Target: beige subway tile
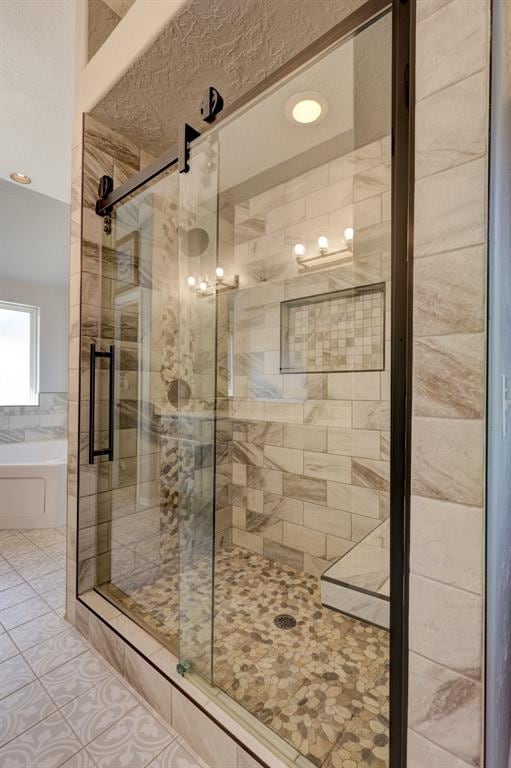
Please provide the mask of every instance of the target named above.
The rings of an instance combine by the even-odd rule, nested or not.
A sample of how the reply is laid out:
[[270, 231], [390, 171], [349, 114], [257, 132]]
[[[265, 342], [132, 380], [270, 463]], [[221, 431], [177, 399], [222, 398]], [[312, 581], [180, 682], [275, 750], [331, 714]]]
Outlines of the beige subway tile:
[[264, 466], [271, 469], [298, 474], [302, 474], [304, 470], [304, 458], [303, 451], [294, 449], [276, 446], [266, 445], [264, 448]]
[[488, 21], [490, 9], [486, 2], [474, 2], [474, 0], [453, 0], [417, 24], [417, 46], [416, 97], [418, 101], [429, 95], [463, 79], [485, 67], [488, 59]]
[[303, 423], [303, 403], [293, 403], [282, 401], [276, 402], [264, 402], [264, 419], [268, 421], [290, 423]]
[[485, 158], [482, 158], [420, 180], [416, 183], [415, 202], [416, 210], [420, 210], [421, 214], [415, 221], [415, 258], [483, 243], [486, 239], [486, 197], [481, 191], [487, 186], [487, 167]]
[[482, 624], [483, 607], [481, 596], [413, 574], [410, 579], [410, 649], [468, 677], [480, 680], [481, 676], [482, 642]]
[[424, 337], [416, 340], [414, 348], [414, 414], [421, 416], [432, 416], [474, 419], [483, 418], [485, 409], [485, 380], [486, 376], [485, 357], [485, 335], [481, 333], [468, 335], [462, 334]]
[[270, 233], [291, 226], [305, 220], [305, 199], [302, 197], [286, 203], [267, 212], [266, 217], [266, 232]]
[[328, 398], [342, 400], [380, 400], [380, 374], [376, 372], [342, 372], [328, 374]]
[[376, 430], [390, 430], [390, 403], [387, 401], [353, 401], [353, 426], [355, 429]]
[[482, 245], [449, 252], [437, 254], [416, 260], [414, 268], [414, 336], [419, 337], [432, 335], [483, 332], [485, 324], [486, 249]]
[[327, 506], [342, 510], [367, 517], [378, 518], [380, 509], [378, 491], [372, 488], [361, 487], [340, 483], [328, 481], [327, 486]]
[[461, 420], [414, 417], [412, 427], [412, 492], [416, 495], [475, 506], [482, 506], [484, 482], [484, 422]]
[[414, 573], [430, 577], [449, 585], [481, 594], [483, 589], [483, 552], [484, 514], [481, 508], [468, 506], [412, 496], [410, 568]]
[[381, 164], [356, 175], [354, 178], [354, 201], [360, 201], [377, 195], [378, 196], [389, 190], [391, 180], [389, 167], [385, 165]]
[[485, 70], [431, 95], [416, 104], [415, 174], [418, 179], [475, 159], [484, 155], [486, 151], [488, 138], [488, 72]]
[[410, 656], [409, 700], [409, 727], [446, 750], [460, 757], [471, 765], [477, 765], [480, 757], [480, 733], [482, 692], [480, 684], [445, 667], [412, 652]]
[[380, 446], [381, 440], [379, 431], [375, 430], [347, 429], [333, 427], [328, 429], [328, 452], [331, 454], [340, 454], [346, 456], [352, 456], [376, 459], [380, 459]]
[[237, 528], [233, 528], [232, 536], [233, 544], [262, 555], [263, 553], [263, 538], [247, 531], [241, 530]]
[[366, 517], [362, 515], [352, 514], [352, 542], [359, 542], [378, 527], [381, 523], [381, 519]]
[[324, 533], [291, 523], [285, 522], [283, 525], [283, 545], [309, 554], [323, 558], [326, 554], [326, 537]]
[[324, 214], [328, 212], [351, 204], [353, 200], [353, 181], [350, 177], [336, 182], [327, 187], [314, 192], [306, 198], [306, 214], [308, 220]]
[[324, 164], [305, 173], [299, 175], [285, 184], [285, 192], [286, 200], [289, 201], [304, 197], [318, 190], [321, 190], [328, 186], [328, 164]]
[[279, 519], [298, 524], [303, 524], [303, 516], [304, 502], [294, 498], [285, 497], [279, 494], [264, 491], [264, 514]]
[[303, 472], [306, 477], [313, 477], [335, 481], [341, 483], [349, 483], [351, 480], [351, 461], [349, 457], [333, 454], [308, 451], [304, 451], [303, 456]]
[[330, 563], [337, 560], [353, 548], [354, 544], [353, 540], [346, 540], [331, 535], [327, 535], [327, 549], [326, 558]]
[[303, 568], [304, 572], [313, 576], [319, 578], [322, 574], [331, 564], [326, 558], [317, 557], [304, 552]]
[[330, 426], [351, 427], [352, 415], [352, 403], [349, 401], [330, 401], [320, 400], [314, 401], [312, 400], [304, 403], [304, 423], [325, 426]]
[[361, 458], [352, 458], [351, 463], [352, 472], [351, 476], [353, 485], [374, 488], [380, 491], [389, 491], [390, 463], [385, 461]]
[[296, 474], [288, 473], [283, 473], [283, 495], [290, 498], [295, 498], [326, 506], [327, 490], [327, 480], [305, 477]]
[[[413, 768], [445, 768], [446, 765], [450, 768], [473, 768], [469, 764], [430, 741], [409, 729], [407, 738], [408, 754], [408, 764]], [[446, 2], [446, 0], [433, 0], [436, 2]]]
[[325, 507], [304, 502], [304, 526], [316, 530], [347, 540], [351, 539], [351, 514], [342, 510]]
[[315, 451], [326, 451], [327, 447], [327, 428], [308, 425], [300, 425], [284, 424], [283, 438], [284, 446], [297, 449], [307, 449]]

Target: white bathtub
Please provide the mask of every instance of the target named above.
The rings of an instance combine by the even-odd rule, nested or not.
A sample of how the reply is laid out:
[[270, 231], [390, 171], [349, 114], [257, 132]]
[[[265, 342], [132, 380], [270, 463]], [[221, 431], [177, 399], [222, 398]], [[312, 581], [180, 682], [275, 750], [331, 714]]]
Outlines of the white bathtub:
[[53, 527], [65, 525], [66, 520], [67, 475], [67, 440], [50, 440], [35, 442], [0, 444], [0, 529], [16, 528], [20, 529]]

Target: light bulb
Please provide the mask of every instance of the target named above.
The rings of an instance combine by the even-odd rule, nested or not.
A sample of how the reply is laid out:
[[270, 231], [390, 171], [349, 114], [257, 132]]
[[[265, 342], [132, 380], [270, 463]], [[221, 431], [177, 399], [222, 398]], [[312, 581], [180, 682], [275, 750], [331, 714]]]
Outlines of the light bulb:
[[345, 229], [344, 230], [343, 234], [346, 242], [349, 243], [353, 241], [354, 233], [354, 232], [353, 228], [349, 227]]
[[318, 237], [317, 244], [319, 251], [323, 253], [324, 252], [328, 251], [329, 244], [328, 239], [326, 236], [323, 235]]
[[201, 292], [205, 292], [207, 290], [208, 286], [206, 281], [202, 280], [201, 280], [199, 284], [199, 288]]
[[189, 287], [194, 287], [196, 281], [194, 276], [193, 275], [189, 275], [187, 279], [187, 283]]
[[316, 99], [301, 99], [292, 109], [292, 116], [295, 121], [301, 124], [309, 124], [318, 120], [322, 113], [322, 106]]
[[295, 244], [293, 249], [294, 255], [298, 257], [302, 257], [305, 256], [306, 252], [306, 248], [304, 244], [302, 243], [298, 243], [296, 244]]
[[221, 279], [222, 278], [224, 277], [224, 271], [223, 267], [219, 266], [215, 270], [217, 278]]

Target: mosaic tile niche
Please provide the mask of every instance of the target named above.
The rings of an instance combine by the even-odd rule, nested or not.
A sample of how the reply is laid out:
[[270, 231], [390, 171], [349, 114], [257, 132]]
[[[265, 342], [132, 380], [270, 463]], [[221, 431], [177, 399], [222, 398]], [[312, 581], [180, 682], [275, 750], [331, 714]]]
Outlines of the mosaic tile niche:
[[382, 370], [384, 365], [384, 284], [379, 284], [284, 302], [281, 305], [281, 372], [288, 373]]

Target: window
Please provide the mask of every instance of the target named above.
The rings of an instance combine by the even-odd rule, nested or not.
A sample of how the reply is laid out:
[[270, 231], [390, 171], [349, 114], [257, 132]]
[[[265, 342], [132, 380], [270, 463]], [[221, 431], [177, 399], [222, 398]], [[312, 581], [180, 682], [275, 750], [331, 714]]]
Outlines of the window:
[[39, 308], [10, 302], [0, 301], [0, 406], [18, 406], [38, 404], [39, 374]]

